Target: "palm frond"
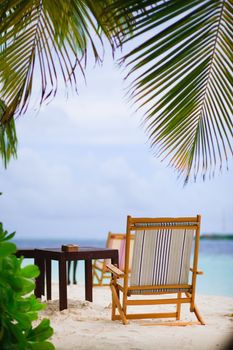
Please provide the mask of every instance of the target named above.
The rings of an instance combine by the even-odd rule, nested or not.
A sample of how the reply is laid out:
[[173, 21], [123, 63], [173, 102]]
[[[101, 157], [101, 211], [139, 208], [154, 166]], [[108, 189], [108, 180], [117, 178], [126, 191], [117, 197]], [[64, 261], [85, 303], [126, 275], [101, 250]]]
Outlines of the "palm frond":
[[[58, 72], [60, 71], [65, 85], [69, 84], [77, 89], [77, 66], [83, 77], [88, 53], [92, 54], [97, 62], [103, 54], [98, 52], [102, 42], [100, 30], [108, 34], [108, 39], [111, 40], [111, 31], [107, 30], [100, 15], [108, 1], [83, 1], [73, 0], [69, 1], [37, 0], [26, 1], [18, 0], [3, 0], [0, 5], [0, 96], [7, 106], [2, 119], [2, 124], [14, 116], [15, 118], [26, 111], [35, 85], [40, 86], [40, 97], [39, 104], [49, 100], [56, 94], [58, 86]], [[35, 83], [35, 70], [40, 75]]]
[[[39, 91], [39, 98], [36, 102], [38, 107], [45, 101], [51, 100], [56, 94], [61, 75], [65, 86], [69, 84], [77, 91], [77, 72], [85, 77], [85, 70], [88, 54], [92, 54], [96, 62], [103, 59], [102, 35], [106, 36], [114, 51], [115, 46], [114, 37], [118, 37], [121, 20], [119, 16], [119, 21], [110, 16], [107, 21], [103, 11], [113, 0], [101, 0], [97, 1], [89, 0], [82, 1], [76, 0], [65, 1], [61, 0], [2, 0], [0, 4], [0, 99], [2, 105], [0, 122], [1, 134], [1, 144], [0, 153], [3, 157], [6, 166], [9, 154], [16, 155], [16, 139], [14, 119], [25, 113], [31, 100], [31, 95], [35, 90]], [[115, 25], [117, 29], [113, 28], [113, 21]]]
[[139, 107], [145, 109], [145, 122], [155, 155], [170, 159], [169, 164], [176, 168], [186, 181], [191, 177], [195, 179], [199, 173], [204, 177], [208, 174], [212, 175], [217, 167], [221, 167], [228, 162], [228, 157], [233, 154], [232, 143], [233, 134], [232, 101], [233, 80], [232, 76], [233, 66], [233, 0], [199, 0], [135, 1], [129, 0], [119, 1], [114, 11], [117, 17], [122, 13], [135, 13], [131, 22], [134, 34], [123, 40], [120, 44], [125, 43], [137, 37], [142, 38], [142, 43], [123, 57], [123, 61], [130, 70], [126, 78], [131, 79], [129, 95]]
[[1, 119], [4, 114], [6, 107], [5, 103], [0, 99], [0, 152], [5, 168], [6, 168], [8, 163], [12, 157], [16, 158], [17, 156], [17, 138], [16, 133], [15, 122], [13, 118], [8, 122], [3, 124], [1, 123]]

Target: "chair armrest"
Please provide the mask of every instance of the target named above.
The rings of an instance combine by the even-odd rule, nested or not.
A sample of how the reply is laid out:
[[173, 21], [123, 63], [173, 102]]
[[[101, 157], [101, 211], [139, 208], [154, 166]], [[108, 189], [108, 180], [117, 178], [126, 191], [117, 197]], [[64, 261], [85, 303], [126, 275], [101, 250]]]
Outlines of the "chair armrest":
[[119, 278], [124, 277], [124, 272], [122, 271], [114, 265], [110, 263], [111, 264], [108, 264], [106, 265], [107, 269], [117, 277]]
[[202, 275], [205, 273], [203, 271], [199, 270], [194, 270], [194, 269], [190, 267], [190, 271], [194, 273], [194, 272], [198, 275]]

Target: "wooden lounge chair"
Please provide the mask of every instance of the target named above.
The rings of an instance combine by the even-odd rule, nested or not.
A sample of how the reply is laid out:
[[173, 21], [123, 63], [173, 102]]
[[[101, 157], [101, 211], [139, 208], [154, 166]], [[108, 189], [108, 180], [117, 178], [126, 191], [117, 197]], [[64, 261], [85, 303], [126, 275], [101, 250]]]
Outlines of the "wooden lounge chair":
[[[112, 320], [121, 320], [124, 324], [128, 324], [129, 319], [152, 318], [174, 318], [180, 321], [181, 304], [186, 303], [190, 304], [190, 311], [194, 313], [200, 324], [204, 325], [204, 322], [195, 304], [196, 280], [196, 276], [203, 273], [198, 270], [198, 253], [200, 234], [200, 224], [201, 218], [198, 214], [197, 217], [179, 218], [133, 218], [128, 215], [127, 222], [126, 244], [125, 255], [125, 272], [119, 269], [111, 264], [107, 264], [107, 268], [112, 274], [112, 280], [110, 285], [112, 292]], [[175, 304], [175, 310], [172, 312], [129, 313], [127, 308], [132, 306], [149, 305], [151, 310], [153, 305], [162, 305], [165, 304]], [[130, 237], [133, 232], [135, 233], [134, 248], [131, 271], [131, 276], [129, 276]], [[186, 325], [191, 322], [176, 322], [170, 323], [170, 325]], [[119, 296], [120, 292], [122, 293], [122, 303]], [[169, 325], [169, 322], [163, 322], [162, 325]], [[148, 294], [155, 297], [149, 299]], [[165, 293], [169, 295], [164, 297]], [[117, 308], [118, 314], [115, 313]]]
[[[108, 286], [110, 283], [111, 277], [111, 273], [107, 270], [106, 266], [109, 262], [109, 260], [94, 260], [92, 267], [93, 282], [93, 286]], [[110, 232], [109, 231], [107, 240], [106, 245], [107, 248], [118, 249], [119, 253], [119, 266], [124, 272], [125, 264], [125, 250], [126, 238], [126, 234], [120, 233], [114, 233]], [[134, 236], [130, 235], [130, 239], [131, 253], [133, 250]], [[129, 270], [130, 272], [130, 268], [132, 259], [132, 255], [131, 255], [129, 263]]]

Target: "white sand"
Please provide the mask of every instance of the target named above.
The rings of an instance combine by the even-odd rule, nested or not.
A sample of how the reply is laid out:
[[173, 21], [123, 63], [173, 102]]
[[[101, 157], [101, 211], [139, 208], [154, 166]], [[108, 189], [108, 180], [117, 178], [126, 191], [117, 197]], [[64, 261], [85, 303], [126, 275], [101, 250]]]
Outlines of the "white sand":
[[[161, 349], [166, 350], [170, 349], [199, 350], [217, 350], [225, 349], [226, 342], [229, 340], [233, 333], [233, 317], [229, 317], [233, 312], [233, 298], [229, 297], [211, 296], [197, 296], [197, 305], [202, 316], [206, 322], [206, 326], [194, 325], [183, 327], [144, 326], [143, 323], [169, 322], [165, 320], [131, 320], [129, 325], [125, 326], [119, 321], [111, 321], [111, 292], [109, 287], [94, 287], [94, 299], [93, 304], [84, 300], [84, 287], [72, 285], [68, 287], [68, 309], [60, 312], [58, 305], [58, 285], [53, 283], [53, 301], [50, 301], [46, 309], [40, 313], [40, 318], [47, 317], [51, 320], [51, 324], [54, 329], [54, 333], [52, 340], [57, 350], [82, 350], [86, 349], [117, 350], [150, 350]], [[181, 321], [196, 321], [195, 316], [189, 312], [187, 305], [183, 305], [181, 312]]]

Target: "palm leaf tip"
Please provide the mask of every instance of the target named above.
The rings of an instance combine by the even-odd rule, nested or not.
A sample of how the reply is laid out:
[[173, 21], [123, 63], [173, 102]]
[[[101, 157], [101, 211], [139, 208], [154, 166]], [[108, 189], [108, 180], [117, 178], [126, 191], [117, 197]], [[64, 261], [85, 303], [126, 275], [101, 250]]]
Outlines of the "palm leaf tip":
[[169, 0], [165, 2], [157, 2], [157, 6], [153, 7], [150, 0], [132, 2], [125, 0], [125, 6], [129, 5], [136, 15], [133, 25], [134, 37], [143, 38], [143, 42], [137, 47], [124, 56], [123, 60], [130, 69], [127, 78], [131, 80], [131, 95], [137, 105], [145, 110], [145, 120], [148, 127], [152, 147], [159, 150], [156, 154], [170, 160], [169, 164], [176, 168], [185, 181], [192, 179], [196, 180], [200, 174], [204, 180], [208, 174], [212, 176], [215, 170], [224, 166], [228, 168], [229, 158], [232, 160], [233, 122], [232, 114], [233, 108], [232, 91], [233, 81], [232, 77], [233, 67], [233, 32], [232, 28], [233, 12], [232, 0], [200, 1]]

